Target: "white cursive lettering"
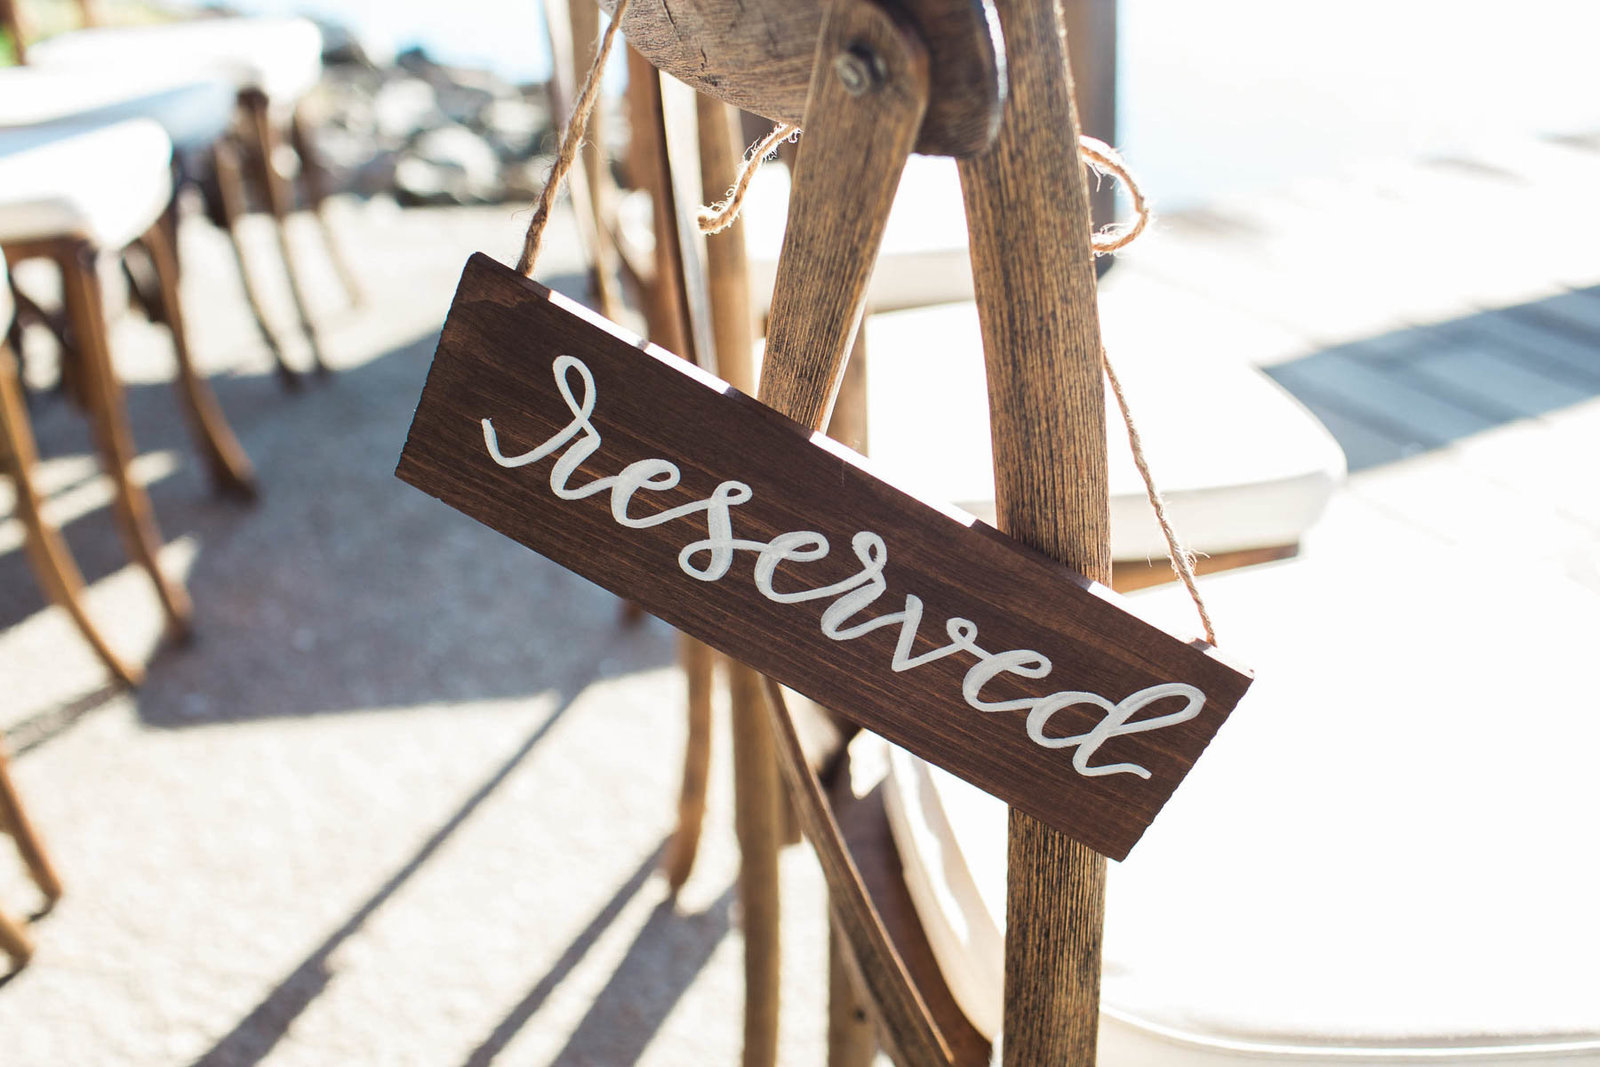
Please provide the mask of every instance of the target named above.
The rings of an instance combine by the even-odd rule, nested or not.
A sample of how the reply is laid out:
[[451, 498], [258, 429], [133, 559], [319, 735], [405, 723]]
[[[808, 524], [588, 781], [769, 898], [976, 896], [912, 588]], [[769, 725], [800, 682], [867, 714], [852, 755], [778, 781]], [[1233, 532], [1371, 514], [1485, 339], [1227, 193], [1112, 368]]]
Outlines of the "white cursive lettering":
[[[861, 569], [848, 577], [822, 586], [790, 590], [775, 588], [782, 565], [816, 563], [830, 556], [829, 540], [817, 531], [789, 531], [765, 541], [736, 538], [733, 531], [732, 509], [752, 500], [751, 486], [735, 480], [721, 481], [707, 498], [645, 514], [630, 513], [643, 494], [667, 492], [681, 484], [681, 469], [669, 460], [654, 458], [631, 462], [619, 472], [573, 487], [570, 479], [601, 449], [602, 437], [591, 421], [598, 400], [593, 375], [581, 360], [563, 354], [552, 365], [556, 386], [572, 417], [564, 427], [528, 452], [506, 457], [490, 418], [480, 420], [488, 455], [502, 468], [520, 468], [560, 452], [549, 475], [550, 490], [560, 500], [574, 501], [609, 491], [609, 510], [615, 523], [630, 529], [647, 529], [704, 512], [707, 536], [684, 545], [677, 558], [682, 573], [698, 581], [717, 582], [727, 575], [737, 551], [754, 553], [753, 581], [762, 596], [779, 605], [831, 599], [821, 616], [821, 633], [832, 641], [847, 642], [887, 627], [900, 626], [890, 669], [900, 673], [960, 653], [976, 658], [962, 679], [962, 697], [969, 707], [987, 713], [1027, 711], [1026, 734], [1036, 744], [1048, 749], [1073, 748], [1072, 767], [1085, 778], [1129, 773], [1148, 780], [1151, 771], [1131, 762], [1091, 765], [1090, 760], [1112, 739], [1186, 722], [1200, 713], [1206, 698], [1199, 689], [1183, 683], [1163, 683], [1143, 689], [1115, 703], [1096, 693], [1064, 690], [1041, 697], [985, 699], [980, 692], [1003, 675], [1032, 680], [1047, 678], [1054, 668], [1050, 658], [1029, 648], [989, 652], [977, 644], [978, 624], [965, 618], [949, 617], [944, 626], [949, 643], [913, 656], [925, 605], [916, 594], [906, 593], [902, 610], [847, 625], [886, 593], [887, 544], [877, 532], [859, 531], [850, 542]], [[1054, 738], [1044, 732], [1053, 715], [1074, 708], [1098, 708], [1101, 718], [1089, 731]], [[1135, 722], [1132, 717], [1147, 706], [1171, 697], [1185, 700], [1181, 709]]]

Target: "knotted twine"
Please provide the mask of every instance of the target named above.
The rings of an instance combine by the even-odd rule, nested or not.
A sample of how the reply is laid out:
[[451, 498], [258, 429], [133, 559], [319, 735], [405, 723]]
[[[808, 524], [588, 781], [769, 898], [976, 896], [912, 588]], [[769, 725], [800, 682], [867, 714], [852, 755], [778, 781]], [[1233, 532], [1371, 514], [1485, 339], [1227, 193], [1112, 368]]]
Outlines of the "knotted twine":
[[[553, 165], [530, 220], [516, 270], [530, 278], [555, 198], [577, 155], [597, 100], [603, 70], [612, 50], [630, 0], [618, 0], [587, 71]], [[1109, 383], [1127, 431], [1131, 453], [1168, 548], [1169, 561], [1196, 608], [1208, 643], [1217, 644], [1213, 624], [1195, 580], [1195, 554], [1184, 546], [1167, 514], [1165, 501], [1152, 476], [1133, 415], [1120, 382], [1102, 344], [1099, 355], [1101, 367]], [[1092, 248], [1096, 257], [1124, 248], [1144, 232], [1153, 217], [1145, 197], [1120, 155], [1101, 141], [1082, 135], [1079, 140], [1080, 157], [1097, 175], [1115, 177], [1129, 193], [1135, 219], [1128, 225], [1107, 227], [1092, 234]], [[748, 149], [736, 181], [724, 201], [700, 208], [697, 222], [702, 233], [717, 233], [727, 228], [737, 217], [757, 166], [780, 142], [797, 137], [802, 131], [796, 124], [780, 123]]]

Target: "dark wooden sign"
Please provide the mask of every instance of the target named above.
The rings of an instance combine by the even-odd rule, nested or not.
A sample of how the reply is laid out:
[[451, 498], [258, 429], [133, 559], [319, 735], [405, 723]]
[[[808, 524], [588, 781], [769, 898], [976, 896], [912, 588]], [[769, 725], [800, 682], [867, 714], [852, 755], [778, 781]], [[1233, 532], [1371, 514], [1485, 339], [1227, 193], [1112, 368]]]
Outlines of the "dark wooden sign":
[[[862, 458], [479, 254], [462, 275], [396, 474], [408, 483], [644, 608], [692, 635], [1114, 858], [1124, 858], [1250, 684], [1250, 676], [1204, 643], [1177, 640], [1131, 615], [1113, 593], [969, 517], [918, 500], [870, 474]], [[537, 609], [508, 601], [507, 611]]]

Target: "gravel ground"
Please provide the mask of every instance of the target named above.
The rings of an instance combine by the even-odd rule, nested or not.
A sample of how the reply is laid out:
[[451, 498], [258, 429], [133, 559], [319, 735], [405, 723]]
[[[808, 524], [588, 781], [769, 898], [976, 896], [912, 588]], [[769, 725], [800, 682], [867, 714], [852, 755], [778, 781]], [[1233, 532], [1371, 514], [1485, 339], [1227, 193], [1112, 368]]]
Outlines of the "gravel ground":
[[[671, 827], [684, 722], [671, 630], [656, 621], [624, 629], [614, 598], [398, 482], [391, 473], [461, 264], [472, 249], [510, 258], [526, 215], [502, 208], [400, 211], [382, 204], [346, 208], [337, 218], [368, 291], [360, 308], [344, 309], [309, 227], [298, 230], [336, 378], [293, 396], [280, 390], [252, 327], [224, 239], [200, 220], [184, 223], [185, 292], [193, 342], [263, 480], [261, 504], [242, 508], [211, 499], [176, 414], [165, 335], [131, 314], [112, 328], [170, 567], [185, 574], [197, 606], [197, 641], [185, 648], [157, 648], [158, 617], [149, 585], [123, 559], [78, 416], [52, 394], [35, 411], [52, 507], [93, 584], [89, 603], [119, 649], [151, 658], [149, 683], [137, 694], [117, 693], [59, 611], [44, 608], [23, 558], [8, 493], [0, 502], [0, 708], [18, 782], [67, 882], [67, 897], [34, 924], [38, 956], [0, 988], [6, 1067], [193, 1064], [718, 1064], [738, 1061], [742, 989], [726, 737], [720, 734], [702, 860], [682, 896], [671, 902], [653, 865]], [[787, 853], [784, 1064], [823, 1060], [824, 936], [820, 878], [803, 848]], [[546, 280], [571, 290], [577, 265], [569, 221], [547, 240]], [[40, 904], [9, 849], [0, 849], [0, 898], [15, 913]], [[291, 321], [264, 225], [250, 231], [276, 323]]]

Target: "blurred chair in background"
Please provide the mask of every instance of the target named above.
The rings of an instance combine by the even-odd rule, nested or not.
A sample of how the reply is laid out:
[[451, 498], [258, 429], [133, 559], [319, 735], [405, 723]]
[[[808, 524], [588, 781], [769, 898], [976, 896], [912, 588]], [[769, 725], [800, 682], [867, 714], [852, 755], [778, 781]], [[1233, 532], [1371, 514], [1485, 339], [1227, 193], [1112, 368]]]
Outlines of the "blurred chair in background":
[[161, 220], [171, 200], [171, 144], [157, 123], [140, 119], [99, 128], [44, 127], [0, 132], [0, 242], [10, 263], [37, 257], [52, 260], [61, 271], [69, 348], [64, 353], [63, 376], [69, 392], [87, 410], [99, 459], [114, 483], [114, 507], [128, 551], [153, 580], [172, 636], [187, 636], [192, 608], [183, 587], [164, 573], [157, 559], [162, 540], [149, 500], [128, 468], [135, 455], [120, 382], [113, 369], [98, 266], [103, 253], [141, 244], [160, 277], [160, 304], [174, 339], [180, 397], [193, 435], [216, 488], [246, 497], [254, 494], [254, 474], [205, 380], [194, 371], [184, 335], [170, 237]]
[[[99, 26], [98, 5], [79, 0], [84, 28], [26, 45], [23, 54], [31, 65], [95, 81], [110, 74], [122, 81], [164, 77], [221, 81], [232, 87], [238, 106], [238, 139], [245, 149], [243, 170], [233, 142], [225, 137], [213, 140], [216, 186], [212, 214], [232, 232], [248, 205], [240, 179], [242, 172], [252, 176], [273, 218], [300, 323], [310, 341], [313, 362], [319, 373], [325, 370], [309, 310], [311, 297], [291, 247], [286, 224], [294, 207], [295, 189], [284, 173], [297, 162], [305, 196], [317, 219], [325, 248], [350, 302], [358, 301], [359, 288], [334, 235], [327, 211], [327, 182], [301, 104], [321, 76], [322, 37], [315, 25], [306, 19], [221, 17], [133, 26]], [[16, 0], [0, 0], [0, 11], [16, 40], [27, 40]], [[252, 286], [241, 249], [240, 262], [248, 287]], [[250, 287], [255, 312], [264, 321], [260, 304]], [[293, 374], [284, 370], [285, 382], [293, 382]]]

